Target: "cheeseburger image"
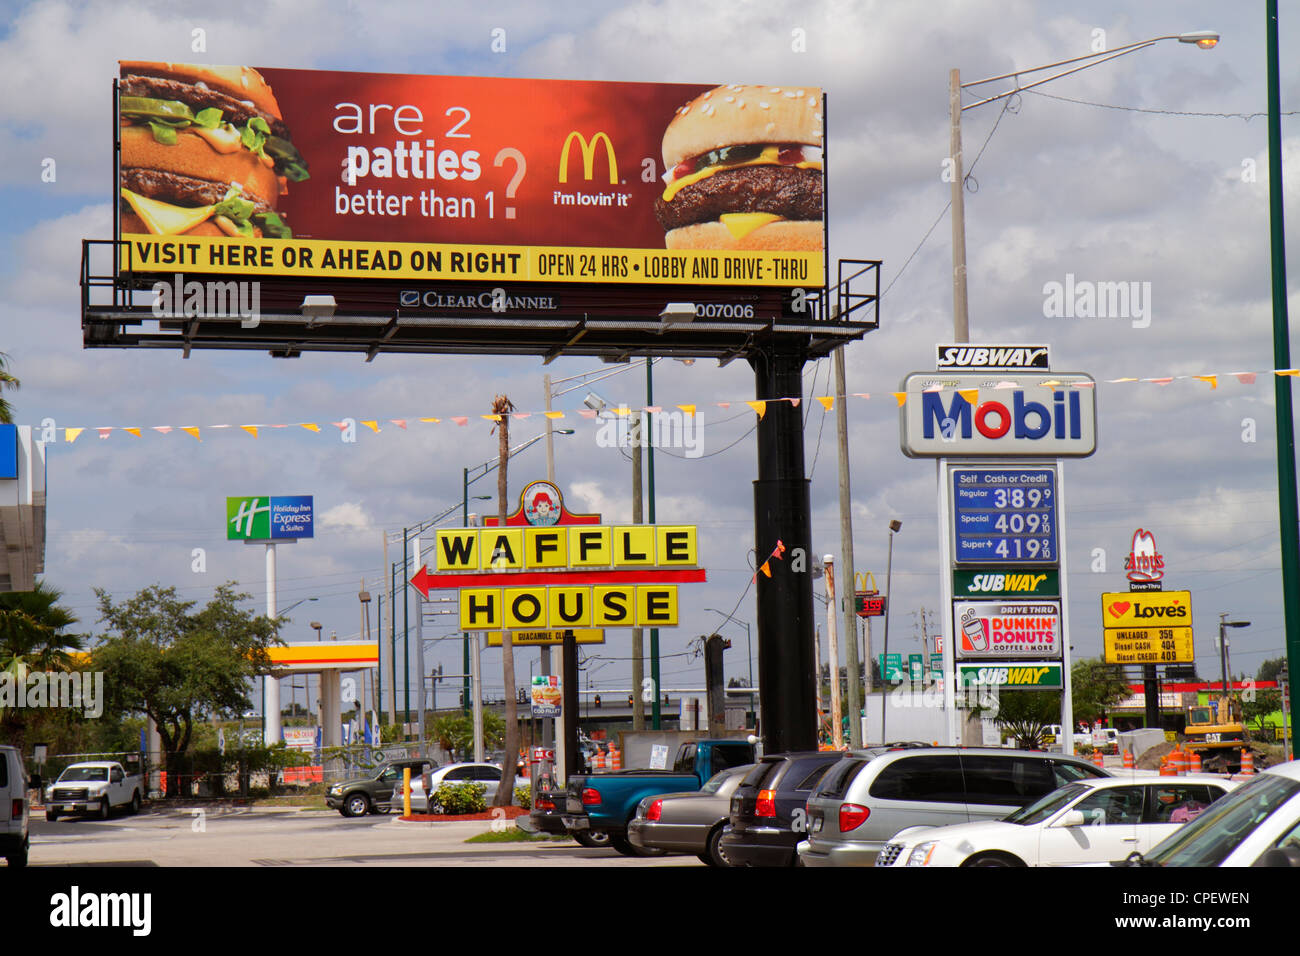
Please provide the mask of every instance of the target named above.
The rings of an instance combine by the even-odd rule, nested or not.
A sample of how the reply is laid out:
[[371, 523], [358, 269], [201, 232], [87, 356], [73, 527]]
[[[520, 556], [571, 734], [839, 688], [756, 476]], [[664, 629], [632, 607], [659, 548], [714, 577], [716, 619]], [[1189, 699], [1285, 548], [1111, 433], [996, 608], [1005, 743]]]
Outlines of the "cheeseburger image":
[[122, 62], [119, 88], [121, 232], [136, 234], [291, 238], [291, 232], [274, 210], [280, 196], [287, 192], [287, 183], [308, 179], [307, 165], [294, 147], [271, 88], [257, 71], [244, 67], [210, 66], [149, 62]]
[[662, 146], [665, 188], [656, 202], [656, 216], [666, 231], [667, 249], [723, 249], [814, 251], [823, 249], [822, 100], [820, 90], [812, 88], [727, 85], [706, 92], [679, 109], [665, 131]]

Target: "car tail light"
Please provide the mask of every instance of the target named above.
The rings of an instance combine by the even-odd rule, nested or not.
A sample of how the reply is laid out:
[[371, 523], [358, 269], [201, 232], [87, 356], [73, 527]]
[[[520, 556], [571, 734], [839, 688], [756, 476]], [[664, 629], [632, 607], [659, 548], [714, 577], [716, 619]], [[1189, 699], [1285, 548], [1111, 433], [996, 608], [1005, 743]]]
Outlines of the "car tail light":
[[661, 819], [662, 805], [662, 800], [655, 800], [650, 805], [646, 814], [647, 821], [658, 821]]
[[13, 799], [11, 807], [11, 820], [20, 820], [23, 814], [24, 801], [21, 799]]
[[555, 809], [555, 805], [553, 801], [549, 799], [541, 799], [539, 798], [536, 804], [537, 809], [542, 810], [551, 811]]
[[599, 805], [602, 801], [600, 793], [593, 788], [585, 788], [582, 792], [581, 800], [584, 806]]
[[859, 805], [847, 803], [841, 805], [839, 813], [839, 832], [848, 832], [854, 830], [868, 819], [870, 812], [869, 808]]
[[774, 818], [776, 815], [775, 796], [775, 791], [771, 790], [760, 790], [757, 797], [755, 808], [755, 816]]

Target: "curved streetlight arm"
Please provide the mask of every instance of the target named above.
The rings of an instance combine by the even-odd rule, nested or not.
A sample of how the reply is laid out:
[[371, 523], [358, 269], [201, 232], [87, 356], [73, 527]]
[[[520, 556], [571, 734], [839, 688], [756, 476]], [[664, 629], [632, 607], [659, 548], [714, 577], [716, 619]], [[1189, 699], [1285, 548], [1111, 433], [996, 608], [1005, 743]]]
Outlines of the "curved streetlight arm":
[[1175, 40], [1193, 43], [1208, 49], [1217, 43], [1218, 35], [1208, 31], [1198, 34], [1168, 35], [1135, 42], [1113, 50], [1094, 53], [1003, 74], [961, 84], [961, 88], [965, 89], [1004, 79], [1016, 77], [1086, 60], [1091, 62], [1052, 75], [1023, 86], [1019, 85], [1015, 88], [961, 107], [962, 112], [984, 104], [1006, 98], [1021, 92], [1145, 48], [1164, 40]]

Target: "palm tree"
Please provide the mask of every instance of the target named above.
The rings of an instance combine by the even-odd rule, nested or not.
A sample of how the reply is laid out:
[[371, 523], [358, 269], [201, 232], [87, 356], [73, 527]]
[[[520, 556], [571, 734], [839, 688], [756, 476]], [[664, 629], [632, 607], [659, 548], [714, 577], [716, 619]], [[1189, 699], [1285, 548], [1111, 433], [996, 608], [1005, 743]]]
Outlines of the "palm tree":
[[[67, 671], [77, 666], [71, 652], [84, 649], [85, 636], [63, 632], [79, 620], [59, 604], [62, 592], [39, 581], [33, 591], [0, 593], [0, 676], [12, 681], [25, 681], [30, 670]], [[0, 708], [0, 738], [22, 743], [26, 721], [20, 710]]]
[[0, 352], [0, 424], [12, 424], [12, 408], [4, 397], [4, 388], [16, 390], [20, 385], [19, 380], [8, 372], [8, 355]]

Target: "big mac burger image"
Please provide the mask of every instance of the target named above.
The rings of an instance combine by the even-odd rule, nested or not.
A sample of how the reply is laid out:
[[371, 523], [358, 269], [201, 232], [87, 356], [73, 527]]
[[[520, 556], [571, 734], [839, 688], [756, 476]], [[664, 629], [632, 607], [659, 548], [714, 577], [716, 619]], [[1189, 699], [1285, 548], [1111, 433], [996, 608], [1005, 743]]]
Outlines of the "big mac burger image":
[[666, 231], [665, 242], [668, 249], [817, 251], [823, 249], [823, 121], [820, 90], [812, 88], [727, 85], [710, 90], [678, 109], [665, 131], [662, 146], [665, 188], [656, 202], [656, 216]]
[[135, 234], [290, 238], [292, 233], [274, 209], [289, 183], [308, 179], [307, 165], [294, 146], [271, 88], [260, 74], [251, 68], [123, 61], [119, 83], [121, 232]]

